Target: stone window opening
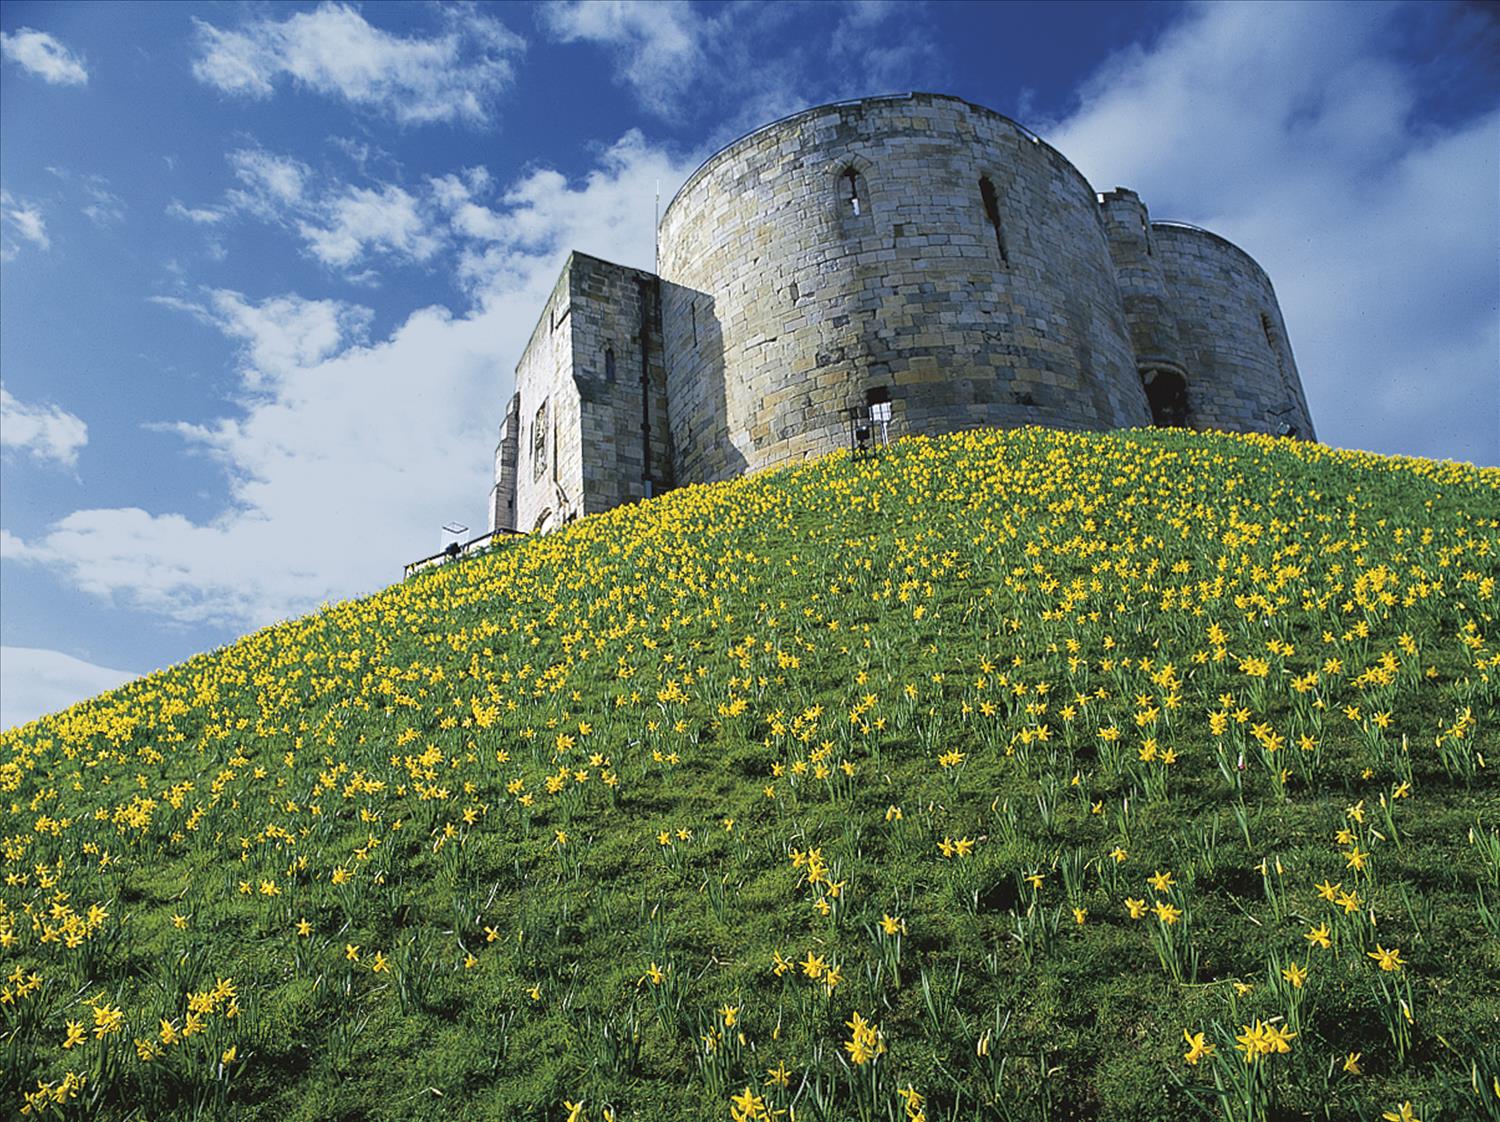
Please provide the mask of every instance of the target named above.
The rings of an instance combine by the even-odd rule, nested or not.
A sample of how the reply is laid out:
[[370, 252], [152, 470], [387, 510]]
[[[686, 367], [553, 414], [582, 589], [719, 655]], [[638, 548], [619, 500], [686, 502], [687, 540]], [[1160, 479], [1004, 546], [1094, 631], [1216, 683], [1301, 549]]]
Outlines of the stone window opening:
[[862, 204], [860, 194], [859, 179], [857, 171], [851, 167], [844, 171], [842, 177], [845, 203], [854, 217], [860, 217], [862, 213]]
[[538, 409], [533, 426], [532, 456], [533, 462], [533, 479], [538, 480], [545, 473], [547, 465], [547, 414], [548, 404], [545, 400]]
[[1140, 220], [1146, 252], [1148, 256], [1153, 256], [1153, 248], [1149, 224], [1143, 215]]
[[996, 191], [990, 179], [986, 175], [979, 180], [980, 191], [986, 216], [994, 231], [998, 250], [1003, 264], [1009, 265], [1009, 258]]
[[604, 359], [605, 375], [606, 381], [611, 383], [616, 381], [616, 360], [614, 350], [612, 346], [607, 346], [605, 352]]
[[690, 315], [692, 334], [693, 346], [697, 347], [699, 343], [698, 334], [698, 326], [696, 312], [696, 301], [690, 301]]
[[1278, 370], [1284, 382], [1287, 382], [1287, 374], [1281, 348], [1279, 345], [1277, 333], [1270, 316], [1263, 312], [1260, 317], [1262, 330], [1269, 349], [1275, 359]]
[[1164, 368], [1148, 368], [1141, 371], [1141, 378], [1149, 406], [1153, 427], [1174, 428], [1187, 427], [1189, 408], [1186, 382], [1180, 373]]

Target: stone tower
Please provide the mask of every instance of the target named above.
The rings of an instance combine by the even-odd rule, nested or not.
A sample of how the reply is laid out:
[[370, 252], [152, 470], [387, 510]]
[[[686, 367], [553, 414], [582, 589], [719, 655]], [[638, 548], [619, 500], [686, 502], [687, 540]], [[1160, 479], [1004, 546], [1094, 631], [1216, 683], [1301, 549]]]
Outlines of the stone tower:
[[1314, 436], [1274, 290], [1258, 264], [1231, 243], [1197, 227], [1153, 221], [1136, 193], [1120, 188], [1100, 195], [1058, 151], [1005, 116], [950, 96], [914, 94], [864, 99], [811, 109], [765, 126], [717, 152], [688, 179], [661, 216], [658, 276], [572, 254], [516, 370], [516, 392], [504, 419], [491, 504], [492, 528], [541, 529], [678, 484], [714, 481], [846, 447], [848, 408], [887, 402], [896, 433], [934, 434], [979, 426], [1041, 425], [1098, 430], [1154, 424]]

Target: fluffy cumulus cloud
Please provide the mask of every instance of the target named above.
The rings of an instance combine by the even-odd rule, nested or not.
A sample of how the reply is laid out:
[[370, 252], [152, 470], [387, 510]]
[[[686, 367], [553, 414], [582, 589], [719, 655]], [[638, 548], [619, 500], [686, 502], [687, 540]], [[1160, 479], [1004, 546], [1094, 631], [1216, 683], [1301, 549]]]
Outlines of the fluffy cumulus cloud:
[[29, 28], [22, 28], [13, 34], [0, 31], [0, 54], [50, 84], [65, 85], [85, 85], [88, 80], [88, 72], [82, 61], [52, 35]]
[[224, 416], [209, 424], [170, 426], [195, 451], [220, 463], [230, 479], [230, 501], [218, 517], [204, 521], [136, 508], [76, 511], [29, 541], [6, 535], [7, 559], [41, 565], [102, 600], [157, 613], [176, 621], [239, 628], [261, 625], [335, 599], [374, 590], [399, 577], [401, 564], [438, 548], [440, 525], [454, 517], [481, 529], [496, 430], [512, 385], [511, 372], [567, 251], [574, 249], [649, 268], [653, 238], [649, 216], [656, 183], [672, 192], [695, 162], [673, 159], [632, 132], [607, 151], [592, 173], [573, 183], [546, 169], [535, 170], [508, 186], [496, 186], [482, 167], [432, 179], [419, 189], [444, 233], [445, 252], [463, 272], [474, 306], [461, 316], [437, 306], [418, 309], [385, 339], [368, 341], [369, 312], [344, 302], [212, 291], [171, 298], [160, 314], [188, 314], [210, 324], [237, 347], [240, 385]]
[[378, 189], [353, 187], [324, 201], [322, 220], [300, 223], [298, 228], [312, 254], [324, 264], [334, 267], [347, 267], [357, 262], [369, 252], [378, 251], [411, 261], [424, 262], [434, 255], [442, 242], [430, 229], [416, 198], [399, 186], [387, 184]]
[[607, 45], [614, 51], [618, 75], [647, 107], [664, 114], [675, 110], [679, 91], [697, 80], [724, 25], [686, 4], [663, 4], [637, 0], [575, 0], [548, 5], [540, 10], [541, 22], [554, 38], [563, 43], [588, 42]]
[[845, 97], [943, 85], [935, 47], [921, 22], [921, 3], [896, 4], [887, 0], [848, 0], [815, 8], [792, 4], [734, 4], [711, 10], [696, 5], [655, 3], [650, 0], [560, 0], [541, 9], [538, 18], [544, 32], [557, 42], [590, 44], [609, 52], [617, 79], [645, 109], [667, 120], [711, 114], [726, 137], [805, 107]]
[[254, 147], [232, 151], [227, 158], [238, 184], [227, 191], [219, 204], [191, 207], [176, 199], [166, 207], [169, 215], [201, 226], [216, 226], [229, 218], [240, 216], [281, 225], [301, 238], [307, 253], [324, 265], [359, 279], [369, 279], [368, 261], [378, 257], [401, 263], [427, 263], [448, 240], [430, 194], [413, 194], [399, 184], [376, 182], [370, 186], [329, 182], [300, 160]]
[[171, 297], [151, 297], [152, 302], [191, 313], [241, 345], [240, 369], [244, 390], [254, 395], [275, 388], [304, 368], [313, 366], [355, 341], [363, 341], [372, 313], [367, 308], [334, 300], [308, 300], [295, 295], [274, 296], [255, 305], [231, 290], [213, 290], [200, 302]]
[[[1102, 190], [1121, 184], [1139, 190], [1155, 218], [1191, 221], [1221, 233], [1254, 255], [1275, 283], [1320, 438], [1331, 444], [1500, 463], [1500, 282], [1495, 255], [1500, 233], [1496, 194], [1500, 115], [1495, 109], [1439, 126], [1423, 115], [1421, 73], [1395, 54], [1407, 11], [1393, 6], [1212, 4], [1191, 9], [1152, 45], [1119, 52], [1084, 86], [1075, 112], [1038, 128]], [[1494, 42], [1493, 26], [1471, 29]]]
[[0, 449], [9, 454], [26, 456], [37, 461], [71, 468], [75, 466], [79, 450], [88, 443], [87, 426], [80, 418], [54, 405], [38, 405], [21, 402], [0, 385]]
[[11, 261], [19, 255], [22, 242], [42, 251], [49, 249], [51, 244], [46, 228], [44, 217], [38, 205], [15, 198], [7, 191], [0, 190], [0, 260]]
[[282, 20], [263, 14], [235, 28], [222, 28], [194, 18], [199, 50], [192, 72], [200, 80], [228, 94], [254, 98], [272, 97], [278, 82], [287, 79], [303, 87], [385, 115], [406, 124], [458, 121], [479, 124], [489, 119], [496, 96], [513, 82], [515, 60], [524, 49], [524, 41], [496, 20], [468, 7], [442, 9], [443, 31], [430, 37], [401, 37], [371, 25], [354, 6], [326, 2], [310, 12], [298, 12]]
[[137, 676], [133, 673], [99, 666], [54, 650], [3, 645], [0, 649], [0, 729], [9, 729], [121, 685]]

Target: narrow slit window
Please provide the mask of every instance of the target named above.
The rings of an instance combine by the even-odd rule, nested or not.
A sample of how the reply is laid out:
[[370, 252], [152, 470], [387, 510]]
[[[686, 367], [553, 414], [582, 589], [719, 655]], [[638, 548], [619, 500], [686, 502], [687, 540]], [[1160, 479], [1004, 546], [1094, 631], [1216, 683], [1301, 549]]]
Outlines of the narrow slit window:
[[852, 168], [848, 168], [843, 174], [846, 202], [853, 216], [858, 218], [862, 213], [862, 201], [860, 197], [858, 177], [856, 171]]
[[537, 411], [533, 425], [532, 454], [534, 479], [540, 479], [547, 469], [547, 442], [548, 408], [545, 400]]
[[1276, 360], [1278, 367], [1284, 370], [1280, 350], [1276, 338], [1275, 330], [1268, 315], [1262, 313], [1260, 318], [1263, 331], [1268, 347]]
[[979, 182], [981, 194], [986, 216], [994, 231], [998, 250], [1003, 264], [1009, 265], [1008, 250], [1004, 234], [997, 196], [991, 180], [987, 177], [982, 177]]
[[605, 375], [607, 382], [614, 382], [616, 379], [616, 364], [615, 353], [612, 347], [607, 347], [604, 355]]
[[1148, 256], [1154, 255], [1149, 224], [1143, 216], [1140, 221], [1146, 250]]
[[1269, 315], [1263, 312], [1260, 317], [1264, 336], [1275, 361], [1277, 369], [1291, 404], [1296, 404], [1296, 395], [1288, 369], [1283, 348], [1280, 343], [1280, 337]]
[[690, 303], [690, 314], [693, 344], [695, 348], [698, 346], [698, 328], [696, 312], [696, 300]]

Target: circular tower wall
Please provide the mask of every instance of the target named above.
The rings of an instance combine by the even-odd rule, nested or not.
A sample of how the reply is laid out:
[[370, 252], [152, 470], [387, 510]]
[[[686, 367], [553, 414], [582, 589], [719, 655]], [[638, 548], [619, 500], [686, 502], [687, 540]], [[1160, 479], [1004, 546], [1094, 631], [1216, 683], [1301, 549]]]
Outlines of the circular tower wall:
[[1101, 429], [1150, 423], [1095, 193], [1080, 173], [1054, 150], [999, 114], [948, 96], [913, 95], [863, 100], [808, 110], [754, 132], [718, 153], [692, 176], [669, 205], [659, 228], [669, 412], [680, 482], [711, 481], [848, 445], [847, 407], [889, 399], [895, 432], [936, 433], [971, 427], [1039, 424], [1068, 429]]
[[1245, 251], [1212, 232], [1182, 223], [1151, 222], [1152, 242], [1170, 299], [1186, 377], [1190, 424], [1195, 428], [1245, 432], [1276, 432], [1283, 423], [1299, 437], [1315, 439], [1313, 424], [1275, 292], [1267, 274]]

